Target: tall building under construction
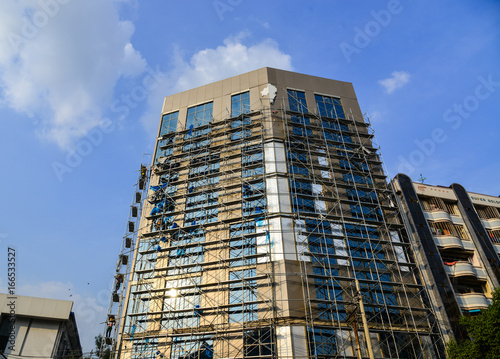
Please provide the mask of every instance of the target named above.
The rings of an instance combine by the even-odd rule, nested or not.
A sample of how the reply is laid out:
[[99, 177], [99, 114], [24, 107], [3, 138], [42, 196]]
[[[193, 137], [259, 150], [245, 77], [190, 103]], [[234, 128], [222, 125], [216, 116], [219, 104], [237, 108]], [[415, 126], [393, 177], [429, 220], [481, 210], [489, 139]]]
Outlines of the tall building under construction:
[[125, 277], [118, 281], [113, 301], [117, 305], [109, 319], [114, 327], [109, 339], [117, 358], [165, 358], [178, 359], [211, 358], [444, 358], [443, 338], [401, 219], [394, 195], [387, 183], [380, 156], [369, 121], [363, 118], [352, 84], [270, 68], [258, 70], [166, 97], [164, 101], [154, 156], [139, 176], [127, 231], [117, 269]]

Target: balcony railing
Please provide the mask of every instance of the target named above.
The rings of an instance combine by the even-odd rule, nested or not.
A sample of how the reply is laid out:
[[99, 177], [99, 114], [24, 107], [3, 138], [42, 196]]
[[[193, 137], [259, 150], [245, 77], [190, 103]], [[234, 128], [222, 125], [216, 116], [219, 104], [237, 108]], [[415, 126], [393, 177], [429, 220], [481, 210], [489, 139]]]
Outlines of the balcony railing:
[[430, 212], [424, 211], [424, 216], [425, 214], [426, 219], [436, 221], [440, 221], [445, 220], [452, 221], [452, 220], [449, 214], [445, 211], [438, 209]]
[[500, 219], [498, 218], [493, 218], [489, 219], [482, 219], [482, 222], [485, 228], [490, 229], [500, 229]]
[[444, 249], [453, 248], [457, 248], [464, 249], [464, 245], [461, 239], [451, 235], [444, 235], [440, 236], [434, 236], [434, 240], [438, 247], [442, 247]]
[[486, 309], [490, 303], [490, 300], [483, 295], [485, 294], [479, 293], [469, 293], [465, 294], [457, 294], [456, 298], [459, 306], [468, 310], [473, 309]]
[[451, 265], [445, 265], [445, 268], [448, 275], [456, 277], [465, 276], [471, 276], [480, 279], [485, 279], [486, 275], [483, 269], [478, 267], [474, 267], [471, 263], [464, 261], [458, 261]]

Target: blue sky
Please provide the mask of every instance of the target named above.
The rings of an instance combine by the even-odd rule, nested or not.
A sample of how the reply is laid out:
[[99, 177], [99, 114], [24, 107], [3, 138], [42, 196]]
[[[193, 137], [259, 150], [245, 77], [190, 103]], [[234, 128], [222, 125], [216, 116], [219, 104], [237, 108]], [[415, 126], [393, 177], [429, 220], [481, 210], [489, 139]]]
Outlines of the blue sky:
[[[5, 0], [0, 4], [0, 157], [2, 168], [0, 238], [4, 265], [9, 245], [17, 248], [17, 293], [73, 300], [84, 347], [90, 350], [93, 336], [101, 331], [114, 271], [142, 154], [152, 152], [164, 96], [186, 89], [266, 66], [275, 67], [354, 83], [361, 109], [370, 116], [390, 177], [403, 170], [417, 181], [421, 172], [429, 184], [449, 185], [456, 182], [475, 192], [500, 196], [500, 159], [498, 147], [500, 104], [500, 2], [481, 0], [471, 2], [415, 0], [367, 1], [333, 1], [189, 0], [183, 1], [91, 0]], [[2, 289], [6, 282], [6, 273], [0, 274]]]

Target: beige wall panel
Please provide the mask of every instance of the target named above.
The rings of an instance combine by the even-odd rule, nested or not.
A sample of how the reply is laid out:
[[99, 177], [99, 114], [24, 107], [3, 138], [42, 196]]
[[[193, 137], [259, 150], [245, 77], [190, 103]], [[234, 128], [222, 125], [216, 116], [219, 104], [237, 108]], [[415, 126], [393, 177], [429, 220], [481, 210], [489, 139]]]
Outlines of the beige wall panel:
[[250, 88], [250, 101], [251, 111], [257, 111], [261, 109], [260, 93], [258, 85]]
[[39, 321], [33, 321], [29, 329], [28, 335], [23, 345], [21, 355], [35, 357], [46, 357], [51, 355], [57, 336], [59, 328], [59, 322]]
[[187, 91], [188, 92], [183, 92], [179, 94], [181, 98], [180, 101], [180, 107], [184, 107], [188, 106], [189, 103], [190, 105], [189, 98], [189, 92]]
[[250, 87], [250, 88], [258, 86], [260, 83], [259, 84], [259, 79], [258, 72], [253, 72], [248, 74], [248, 87]]
[[222, 80], [223, 91], [222, 94], [223, 96], [228, 95], [230, 95], [232, 91], [232, 82], [231, 78], [229, 79]]
[[213, 84], [213, 96], [214, 98], [219, 97], [223, 95], [223, 86], [222, 81], [220, 81]]
[[240, 92], [241, 89], [240, 84], [240, 76], [236, 76], [236, 77], [231, 78], [231, 94], [234, 94]]
[[166, 97], [164, 100], [162, 111], [162, 113], [168, 112], [171, 107], [172, 109], [173, 98], [171, 95], [170, 97]]
[[178, 110], [181, 106], [181, 96], [179, 95], [175, 95], [177, 96], [172, 96], [172, 100], [171, 104], [168, 108], [168, 112], [174, 111]]
[[[224, 98], [216, 98], [213, 102], [213, 121], [218, 121], [227, 118], [227, 113], [224, 104]], [[206, 101], [209, 102], [210, 100]]]
[[249, 74], [247, 73], [242, 75], [238, 77], [240, 77], [240, 90], [242, 91], [250, 88]]
[[187, 107], [183, 107], [179, 110], [179, 114], [177, 128], [179, 130], [184, 130], [185, 128], [187, 116]]
[[[218, 110], [217, 114], [219, 114], [220, 119], [226, 119], [231, 117], [231, 96], [223, 96], [222, 98], [218, 98], [216, 102], [219, 102]], [[215, 115], [215, 110], [214, 112], [214, 117]]]

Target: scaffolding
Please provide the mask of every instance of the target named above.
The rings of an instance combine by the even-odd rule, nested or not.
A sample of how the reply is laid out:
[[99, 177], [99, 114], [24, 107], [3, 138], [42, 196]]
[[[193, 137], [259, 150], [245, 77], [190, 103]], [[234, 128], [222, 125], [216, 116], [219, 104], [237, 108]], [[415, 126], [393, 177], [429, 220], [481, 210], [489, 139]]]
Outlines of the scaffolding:
[[[150, 171], [151, 177], [149, 191], [140, 194], [142, 219], [132, 227], [132, 245], [122, 250], [121, 257], [133, 250], [134, 254], [125, 274], [127, 278], [119, 294], [121, 310], [116, 317], [119, 336], [113, 349], [115, 358], [364, 358], [444, 358], [442, 337], [401, 221], [392, 190], [388, 187], [380, 155], [373, 143], [374, 135], [369, 121], [344, 112], [341, 101], [328, 113], [319, 108], [312, 112], [302, 105], [292, 110], [283, 99], [274, 104], [262, 100], [242, 109], [241, 113], [211, 114], [208, 123], [160, 134]], [[297, 328], [304, 328], [305, 348], [300, 354], [283, 339]], [[283, 158], [276, 158], [276, 146], [282, 146]], [[280, 201], [291, 203], [287, 210]]]
[[[164, 355], [174, 358], [209, 357], [215, 351], [223, 357], [275, 357], [273, 324], [276, 320], [272, 285], [273, 271], [270, 255], [263, 148], [265, 114], [261, 111], [252, 112], [247, 111], [242, 115], [213, 121], [209, 124], [166, 135], [160, 140], [152, 169], [152, 185], [147, 197], [130, 279], [127, 309], [120, 330], [123, 334], [115, 357], [153, 357]], [[168, 161], [159, 154], [168, 154]]]
[[[292, 112], [283, 102], [280, 110], [285, 126], [287, 151], [291, 154], [288, 158], [291, 186], [290, 191], [294, 208], [296, 238], [304, 239], [299, 251], [302, 267], [304, 304], [309, 335], [311, 357], [373, 358], [378, 357], [403, 358], [422, 358], [445, 357], [441, 331], [417, 266], [414, 260], [410, 243], [404, 229], [392, 189], [388, 185], [379, 150], [374, 144], [374, 135], [369, 119], [357, 118], [351, 112], [344, 114], [341, 99], [332, 98], [331, 113], [325, 111], [328, 106], [318, 107], [315, 113], [307, 113], [302, 105]], [[295, 102], [300, 103], [300, 99], [295, 97]], [[303, 183], [311, 183], [310, 188]]]
[[119, 333], [118, 329], [122, 324], [122, 319], [121, 314], [124, 308], [125, 296], [128, 286], [130, 272], [131, 274], [132, 263], [131, 259], [133, 255], [137, 241], [138, 228], [140, 224], [143, 207], [143, 198], [147, 195], [147, 191], [149, 180], [149, 171], [148, 169], [151, 158], [151, 154], [143, 154], [140, 167], [134, 189], [133, 199], [129, 209], [128, 219], [124, 233], [112, 283], [111, 294], [109, 301], [105, 326], [102, 336], [104, 338], [99, 349], [100, 354], [107, 350], [112, 352], [116, 351], [117, 340]]

